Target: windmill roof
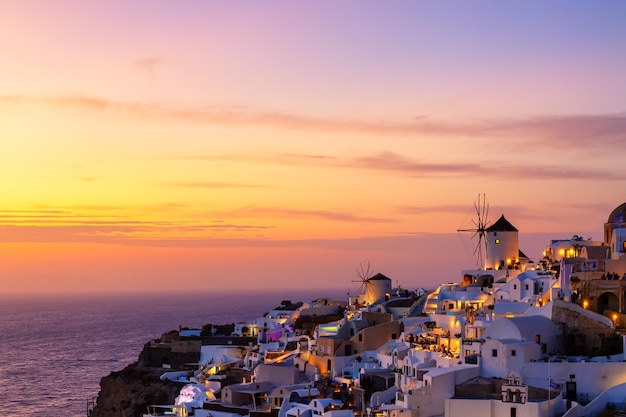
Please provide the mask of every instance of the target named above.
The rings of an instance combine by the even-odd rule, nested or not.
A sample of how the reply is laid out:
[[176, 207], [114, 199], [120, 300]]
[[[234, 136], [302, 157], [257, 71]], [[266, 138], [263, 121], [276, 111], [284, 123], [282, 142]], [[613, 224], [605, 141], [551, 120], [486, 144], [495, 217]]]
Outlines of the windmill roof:
[[368, 279], [368, 281], [371, 280], [391, 280], [391, 279], [380, 273], [377, 273], [377, 274]]
[[486, 230], [487, 232], [508, 231], [513, 231], [517, 232], [518, 230], [503, 216], [505, 215], [501, 215], [501, 217], [492, 225], [488, 228]]

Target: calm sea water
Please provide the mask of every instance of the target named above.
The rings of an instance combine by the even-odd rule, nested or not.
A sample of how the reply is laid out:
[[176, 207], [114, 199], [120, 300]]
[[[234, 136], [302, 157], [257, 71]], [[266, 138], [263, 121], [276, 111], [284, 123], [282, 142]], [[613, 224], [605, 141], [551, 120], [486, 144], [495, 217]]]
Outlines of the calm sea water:
[[120, 370], [130, 363], [136, 361], [143, 346], [147, 341], [179, 326], [198, 327], [208, 323], [223, 324], [249, 320], [260, 316], [286, 299], [293, 301], [309, 301], [317, 297], [344, 298], [339, 294], [309, 291], [297, 293], [236, 293], [98, 296], [94, 295], [31, 297], [0, 297], [0, 393], [1, 415], [11, 417], [42, 417], [47, 416], [82, 417], [86, 415], [87, 403], [98, 395], [100, 379], [113, 371]]

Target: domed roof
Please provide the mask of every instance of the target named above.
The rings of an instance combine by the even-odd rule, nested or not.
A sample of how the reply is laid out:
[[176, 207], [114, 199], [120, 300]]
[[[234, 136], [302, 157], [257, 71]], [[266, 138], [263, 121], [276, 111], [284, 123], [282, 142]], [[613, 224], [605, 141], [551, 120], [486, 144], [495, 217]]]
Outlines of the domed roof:
[[626, 202], [620, 205], [614, 209], [611, 213], [608, 218], [607, 223], [613, 223], [618, 215], [622, 212], [622, 216], [626, 218]]

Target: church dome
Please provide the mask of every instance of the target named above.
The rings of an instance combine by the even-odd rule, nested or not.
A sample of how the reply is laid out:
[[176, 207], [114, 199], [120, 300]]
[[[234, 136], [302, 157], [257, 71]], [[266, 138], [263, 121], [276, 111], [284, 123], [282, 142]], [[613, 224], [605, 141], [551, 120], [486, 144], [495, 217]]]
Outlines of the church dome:
[[607, 223], [613, 223], [618, 215], [621, 213], [626, 219], [626, 202], [620, 205], [613, 210], [610, 214], [608, 218]]

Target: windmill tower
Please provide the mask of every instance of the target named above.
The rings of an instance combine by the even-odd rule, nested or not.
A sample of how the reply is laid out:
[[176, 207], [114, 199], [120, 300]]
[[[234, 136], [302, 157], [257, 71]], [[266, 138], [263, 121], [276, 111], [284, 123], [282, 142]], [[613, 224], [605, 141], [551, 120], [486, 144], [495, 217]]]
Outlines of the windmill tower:
[[471, 239], [475, 241], [473, 252], [473, 254], [476, 258], [477, 269], [486, 269], [485, 261], [485, 257], [487, 254], [488, 247], [487, 230], [489, 226], [489, 206], [486, 200], [485, 193], [481, 196], [479, 193], [477, 201], [474, 204], [474, 210], [475, 218], [471, 220], [473, 227], [469, 228], [458, 229], [457, 232], [468, 232], [472, 233]]
[[485, 263], [485, 269], [516, 269], [516, 265], [519, 261], [519, 244], [518, 231], [502, 214], [501, 217], [492, 225], [486, 229], [487, 239], [489, 243]]

